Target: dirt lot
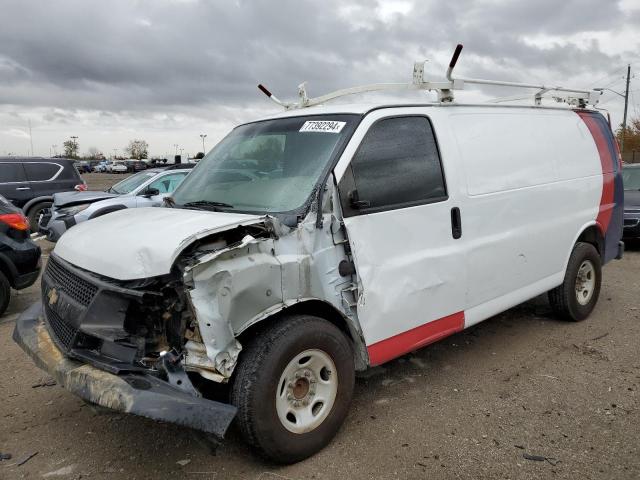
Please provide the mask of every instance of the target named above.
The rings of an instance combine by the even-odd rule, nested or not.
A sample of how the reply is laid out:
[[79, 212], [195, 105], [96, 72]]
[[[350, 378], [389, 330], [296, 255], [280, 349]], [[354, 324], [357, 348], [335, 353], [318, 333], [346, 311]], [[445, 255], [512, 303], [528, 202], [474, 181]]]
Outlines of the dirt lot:
[[[399, 359], [359, 377], [350, 415], [334, 442], [317, 456], [293, 466], [282, 467], [269, 464], [252, 454], [232, 427], [227, 440], [214, 457], [189, 430], [126, 415], [99, 413], [57, 386], [47, 385], [47, 378], [10, 339], [16, 315], [39, 297], [37, 285], [16, 295], [6, 315], [0, 319], [0, 363], [5, 368], [0, 380], [0, 452], [12, 453], [14, 459], [0, 462], [0, 478], [197, 479], [253, 479], [490, 478], [640, 479], [639, 395], [640, 381], [640, 299], [640, 248], [635, 244], [622, 260], [606, 265], [600, 301], [593, 316], [581, 323], [571, 324], [554, 320], [542, 297], [420, 351]], [[96, 174], [86, 175], [92, 189], [109, 182], [123, 177]], [[37, 452], [35, 456], [20, 467], [15, 462]]]

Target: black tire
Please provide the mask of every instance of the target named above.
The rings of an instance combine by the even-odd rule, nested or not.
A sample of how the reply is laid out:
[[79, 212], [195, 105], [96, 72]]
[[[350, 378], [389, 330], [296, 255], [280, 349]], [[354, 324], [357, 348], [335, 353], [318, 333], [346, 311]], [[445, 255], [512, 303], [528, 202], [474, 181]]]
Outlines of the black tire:
[[0, 271], [0, 315], [4, 314], [9, 304], [11, 291], [9, 282], [4, 273]]
[[44, 209], [51, 208], [53, 202], [41, 202], [32, 206], [27, 213], [27, 217], [29, 221], [30, 227], [31, 232], [38, 232], [38, 222], [40, 214]]
[[[244, 439], [270, 460], [280, 463], [292, 463], [300, 461], [318, 452], [332, 440], [347, 415], [353, 392], [355, 377], [353, 353], [349, 339], [336, 326], [321, 318], [304, 315], [295, 315], [283, 319], [263, 330], [244, 346], [239, 363], [235, 370], [231, 393], [231, 401], [238, 409], [236, 420]], [[326, 353], [332, 360], [337, 371], [338, 386], [334, 405], [322, 422], [311, 431], [304, 433], [294, 433], [288, 430], [279, 418], [276, 408], [276, 397], [281, 377], [286, 367], [298, 355], [305, 351], [314, 349]]]
[[[563, 319], [573, 321], [581, 321], [587, 318], [593, 310], [598, 300], [601, 286], [602, 275], [601, 270], [601, 259], [595, 247], [588, 243], [578, 242], [574, 247], [569, 260], [563, 284], [548, 292], [548, 296], [552, 309], [557, 316]], [[590, 262], [593, 267], [593, 272], [595, 283], [589, 301], [582, 305], [578, 300], [576, 289], [578, 282], [578, 275], [580, 268], [584, 262]]]

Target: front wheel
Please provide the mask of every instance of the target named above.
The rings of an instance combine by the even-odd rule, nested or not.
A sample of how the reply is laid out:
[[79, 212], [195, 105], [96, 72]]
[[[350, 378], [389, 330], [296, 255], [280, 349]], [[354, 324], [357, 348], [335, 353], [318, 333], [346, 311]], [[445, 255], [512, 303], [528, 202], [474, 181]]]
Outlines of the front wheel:
[[601, 267], [601, 258], [594, 246], [588, 243], [578, 242], [574, 247], [569, 260], [563, 284], [550, 291], [548, 295], [552, 308], [556, 314], [562, 318], [573, 321], [581, 321], [588, 317], [595, 307], [599, 296], [602, 278]]
[[341, 330], [326, 320], [314, 316], [298, 315], [278, 321], [264, 330], [245, 345], [235, 372], [231, 395], [232, 402], [238, 409], [237, 420], [244, 439], [270, 459], [282, 463], [293, 463], [311, 456], [328, 444], [335, 435], [347, 415], [353, 392], [355, 376], [353, 353], [350, 342]]
[[31, 232], [35, 233], [39, 231], [38, 225], [40, 218], [41, 214], [47, 209], [51, 208], [52, 204], [51, 202], [40, 202], [31, 207], [28, 212], [27, 217], [28, 218]]

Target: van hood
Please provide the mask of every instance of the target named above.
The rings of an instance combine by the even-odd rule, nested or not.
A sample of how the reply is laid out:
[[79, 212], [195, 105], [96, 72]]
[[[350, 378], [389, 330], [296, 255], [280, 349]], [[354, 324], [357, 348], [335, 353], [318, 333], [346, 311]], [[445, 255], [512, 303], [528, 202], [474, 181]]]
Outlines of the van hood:
[[75, 191], [73, 192], [65, 192], [55, 193], [53, 197], [53, 206], [56, 208], [96, 202], [102, 200], [119, 196], [119, 195], [102, 191], [82, 191], [84, 192]]
[[76, 225], [62, 236], [56, 245], [54, 253], [63, 259], [80, 268], [117, 280], [134, 280], [168, 274], [178, 255], [189, 245], [200, 238], [242, 225], [254, 224], [263, 221], [265, 217], [251, 215], [181, 209], [152, 207], [120, 210]]

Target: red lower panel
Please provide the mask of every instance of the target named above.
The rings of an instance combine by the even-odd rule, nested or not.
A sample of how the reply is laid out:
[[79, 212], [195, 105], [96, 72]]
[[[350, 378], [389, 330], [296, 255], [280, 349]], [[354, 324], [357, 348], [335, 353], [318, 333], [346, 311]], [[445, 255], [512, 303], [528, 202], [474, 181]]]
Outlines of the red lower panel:
[[465, 312], [459, 312], [428, 323], [389, 338], [378, 342], [367, 347], [371, 366], [376, 366], [427, 345], [464, 329]]

